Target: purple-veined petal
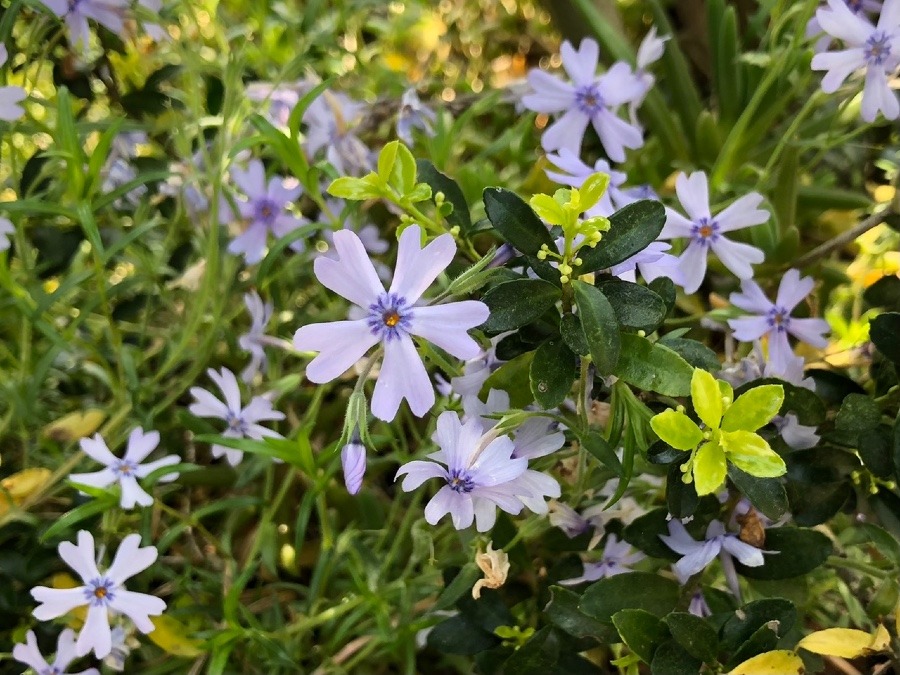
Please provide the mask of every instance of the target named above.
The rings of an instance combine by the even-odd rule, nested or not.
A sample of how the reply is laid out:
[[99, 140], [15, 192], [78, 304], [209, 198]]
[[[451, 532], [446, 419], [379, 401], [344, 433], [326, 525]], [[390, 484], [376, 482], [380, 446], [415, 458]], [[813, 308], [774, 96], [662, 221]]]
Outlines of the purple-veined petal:
[[554, 113], [569, 109], [574, 103], [574, 88], [557, 77], [537, 69], [533, 69], [528, 73], [527, 80], [533, 91], [522, 97], [522, 102], [526, 109], [540, 113]]
[[401, 486], [404, 491], [408, 492], [416, 489], [422, 485], [426, 480], [433, 478], [442, 478], [446, 479], [448, 475], [446, 469], [442, 466], [433, 461], [415, 460], [402, 465], [399, 469], [395, 477], [396, 481], [400, 476], [404, 476]]
[[[437, 418], [436, 429], [432, 438], [437, 445], [442, 451], [448, 465], [456, 469], [463, 468], [467, 463], [469, 450], [461, 450], [460, 438], [462, 434], [463, 426], [457, 414], [452, 411], [445, 411]], [[465, 438], [468, 439], [468, 433]]]
[[306, 366], [306, 375], [309, 380], [316, 383], [326, 383], [340, 376], [362, 358], [379, 340], [378, 336], [372, 333], [365, 319], [353, 321], [342, 321], [312, 324], [300, 327], [296, 332], [294, 338], [294, 347], [301, 351], [317, 351], [320, 353]]
[[411, 338], [404, 336], [384, 342], [385, 354], [372, 399], [371, 409], [374, 415], [384, 421], [390, 421], [394, 419], [402, 399], [406, 399], [414, 415], [421, 418], [433, 407], [435, 398], [433, 387], [420, 357]]
[[684, 291], [689, 294], [695, 293], [702, 284], [706, 274], [707, 262], [707, 248], [696, 241], [692, 241], [678, 259], [679, 263], [679, 269], [683, 276], [684, 286]]
[[564, 41], [560, 49], [562, 65], [574, 83], [580, 86], [590, 85], [594, 82], [599, 61], [599, 44], [591, 38], [586, 38], [581, 41], [577, 52], [568, 40]]
[[769, 220], [771, 213], [763, 209], [758, 208], [763, 200], [762, 194], [750, 193], [737, 200], [721, 212], [715, 216], [715, 220], [722, 232], [732, 231], [763, 223]]
[[76, 653], [82, 657], [92, 651], [98, 659], [104, 658], [111, 652], [111, 631], [109, 623], [108, 611], [105, 605], [89, 605], [85, 622], [80, 632], [76, 645]]
[[344, 446], [341, 451], [342, 473], [343, 473], [345, 486], [349, 494], [354, 495], [358, 493], [361, 488], [366, 469], [366, 447], [360, 443], [352, 442]]
[[684, 526], [678, 519], [672, 519], [667, 524], [669, 535], [659, 535], [661, 540], [671, 549], [675, 552], [683, 556], [694, 552], [703, 544], [693, 539]]
[[721, 236], [709, 245], [725, 266], [728, 269], [740, 279], [747, 279], [753, 276], [752, 264], [758, 264], [764, 262], [765, 256], [761, 249], [748, 244], [733, 241]]
[[688, 215], [695, 222], [705, 218], [710, 218], [709, 195], [707, 177], [705, 173], [700, 170], [689, 175], [684, 173], [679, 174], [676, 180], [676, 193], [680, 202]]
[[745, 342], [749, 342], [758, 339], [771, 330], [771, 327], [766, 317], [760, 316], [748, 316], [728, 320], [728, 324], [733, 332], [735, 339]]
[[390, 288], [390, 292], [406, 299], [409, 304], [414, 304], [437, 277], [452, 262], [457, 247], [450, 234], [442, 234], [422, 248], [421, 243], [422, 230], [418, 225], [412, 225], [404, 230], [399, 239], [397, 259], [393, 278]]
[[528, 459], [524, 458], [511, 458], [514, 448], [513, 441], [504, 435], [491, 441], [478, 457], [474, 463], [470, 464], [470, 473], [477, 486], [491, 487], [509, 482], [521, 476], [527, 468]]
[[672, 566], [676, 569], [676, 574], [683, 578], [687, 578], [699, 573], [705, 569], [719, 553], [721, 549], [721, 544], [719, 539], [704, 542], [699, 548], [683, 557]]
[[133, 462], [138, 463], [142, 462], [158, 445], [160, 440], [160, 435], [158, 431], [153, 431], [145, 432], [142, 428], [138, 427], [130, 432], [127, 444], [127, 449], [124, 458]]
[[562, 447], [565, 443], [565, 435], [560, 431], [552, 431], [547, 421], [536, 418], [530, 418], [520, 425], [514, 437], [514, 457], [523, 457], [530, 460], [551, 454]]
[[415, 307], [409, 331], [429, 341], [459, 359], [468, 360], [476, 357], [481, 351], [481, 347], [466, 331], [484, 323], [489, 315], [489, 308], [482, 302], [469, 300], [438, 305]]
[[337, 260], [320, 255], [314, 262], [314, 269], [317, 279], [326, 287], [360, 307], [367, 308], [385, 291], [383, 287], [362, 242], [356, 234], [349, 230], [339, 230], [333, 234], [333, 244], [338, 256]]
[[110, 603], [111, 609], [130, 618], [137, 629], [144, 633], [152, 632], [155, 628], [148, 616], [156, 616], [161, 614], [165, 611], [166, 603], [161, 599], [151, 595], [119, 589]]
[[584, 135], [591, 118], [578, 109], [569, 109], [559, 118], [546, 128], [541, 138], [541, 144], [544, 150], [550, 152], [566, 149], [577, 153], [580, 149]]
[[106, 575], [117, 585], [121, 585], [124, 581], [146, 569], [156, 561], [159, 552], [152, 546], [140, 547], [141, 538], [139, 534], [130, 534], [123, 539], [109, 568]]

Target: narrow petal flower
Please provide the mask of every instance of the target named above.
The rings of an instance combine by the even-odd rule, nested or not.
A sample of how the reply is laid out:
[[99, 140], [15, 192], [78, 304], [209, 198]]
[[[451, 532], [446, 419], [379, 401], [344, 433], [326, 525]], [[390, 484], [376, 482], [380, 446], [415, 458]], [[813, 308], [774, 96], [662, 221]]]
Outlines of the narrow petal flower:
[[700, 543], [691, 537], [680, 521], [673, 519], [668, 522], [669, 535], [659, 535], [669, 548], [683, 556], [673, 567], [679, 579], [684, 583], [691, 577], [703, 571], [716, 557], [720, 555], [724, 567], [734, 569], [730, 557], [734, 556], [743, 564], [749, 566], [760, 566], [764, 563], [763, 554], [770, 553], [742, 542], [736, 534], [727, 533], [724, 524], [719, 521], [712, 521], [707, 528], [705, 540]]
[[467, 331], [485, 322], [489, 313], [485, 303], [469, 301], [432, 305], [421, 303], [422, 294], [452, 260], [456, 249], [451, 235], [443, 235], [421, 248], [421, 229], [415, 225], [407, 228], [401, 235], [396, 266], [390, 289], [385, 292], [357, 234], [348, 230], [335, 231], [334, 240], [339, 259], [317, 258], [314, 268], [320, 281], [358, 306], [367, 315], [364, 319], [323, 324], [312, 324], [299, 328], [294, 337], [294, 346], [301, 351], [320, 352], [307, 367], [307, 378], [318, 383], [328, 382], [339, 376], [379, 342], [384, 346], [384, 358], [372, 398], [372, 413], [387, 422], [395, 417], [401, 401], [406, 398], [414, 415], [423, 416], [434, 405], [434, 390], [411, 336], [420, 336], [462, 359], [475, 358], [481, 349]]
[[562, 580], [558, 583], [565, 585], [575, 585], [587, 582], [591, 582], [632, 571], [631, 566], [645, 557], [642, 553], [633, 551], [631, 545], [626, 542], [619, 542], [615, 534], [609, 534], [601, 559], [596, 562], [583, 562], [583, 575], [578, 577]]
[[240, 348], [251, 353], [251, 363], [241, 372], [241, 379], [247, 383], [252, 382], [256, 375], [267, 368], [267, 357], [264, 349], [267, 338], [265, 331], [274, 311], [274, 306], [271, 301], [264, 303], [256, 290], [244, 295], [244, 301], [251, 318], [251, 326], [247, 333], [240, 336], [238, 341]]
[[366, 469], [366, 449], [364, 445], [357, 440], [347, 444], [341, 449], [341, 459], [345, 485], [348, 492], [352, 495], [357, 494], [361, 488]]
[[71, 566], [82, 579], [83, 585], [72, 589], [59, 589], [40, 587], [32, 588], [31, 595], [41, 604], [32, 612], [40, 621], [59, 617], [77, 607], [87, 606], [87, 617], [78, 637], [74, 652], [81, 657], [92, 650], [98, 658], [105, 658], [112, 649], [110, 614], [123, 614], [131, 618], [137, 628], [146, 634], [155, 628], [148, 617], [160, 615], [165, 609], [165, 602], [155, 596], [129, 591], [124, 587], [124, 581], [150, 566], [157, 559], [157, 551], [153, 546], [139, 547], [140, 535], [132, 534], [123, 540], [112, 564], [106, 573], [100, 573], [94, 561], [94, 542], [89, 533], [82, 531], [78, 533], [78, 547], [64, 541], [59, 547], [60, 556]]
[[421, 130], [426, 136], [434, 136], [435, 132], [433, 126], [436, 120], [436, 113], [421, 102], [415, 89], [411, 88], [405, 91], [401, 99], [396, 128], [398, 137], [406, 144], [411, 146], [413, 142], [412, 129], [416, 128]]
[[343, 94], [326, 90], [312, 102], [304, 113], [303, 120], [307, 127], [304, 148], [310, 157], [324, 150], [326, 157], [340, 175], [361, 175], [371, 170], [373, 164], [370, 151], [354, 132], [365, 106], [351, 99]]
[[[35, 633], [29, 630], [26, 636], [26, 644], [16, 644], [13, 650], [13, 658], [18, 661], [30, 667], [39, 675], [67, 675], [69, 665], [76, 659], [75, 646], [75, 632], [70, 629], [65, 629], [60, 634], [58, 638], [56, 656], [52, 664], [48, 663], [39, 650]], [[70, 675], [99, 675], [99, 671], [93, 667]]]

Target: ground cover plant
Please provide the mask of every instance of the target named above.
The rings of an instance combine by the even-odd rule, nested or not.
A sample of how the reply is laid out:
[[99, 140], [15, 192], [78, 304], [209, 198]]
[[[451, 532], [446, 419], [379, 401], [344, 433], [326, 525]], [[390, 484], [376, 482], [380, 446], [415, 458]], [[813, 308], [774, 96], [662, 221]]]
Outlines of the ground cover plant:
[[900, 0], [453, 2], [275, 2], [132, 0], [11, 0], [0, 14], [0, 558], [0, 673], [653, 673], [890, 673], [900, 662], [900, 250], [900, 100]]

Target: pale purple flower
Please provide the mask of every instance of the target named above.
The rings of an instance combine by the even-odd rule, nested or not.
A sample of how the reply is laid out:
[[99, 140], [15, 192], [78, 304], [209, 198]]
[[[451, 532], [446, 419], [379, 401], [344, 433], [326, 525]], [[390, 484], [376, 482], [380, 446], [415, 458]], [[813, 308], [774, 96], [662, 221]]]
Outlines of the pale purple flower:
[[763, 554], [772, 552], [762, 550], [744, 542], [735, 534], [727, 533], [724, 524], [716, 519], [708, 525], [705, 538], [702, 542], [694, 540], [679, 520], [673, 519], [668, 522], [669, 535], [659, 535], [668, 547], [683, 557], [672, 566], [679, 579], [685, 580], [701, 572], [718, 556], [722, 563], [729, 586], [735, 595], [740, 596], [732, 556], [745, 566], [752, 567], [762, 566], [764, 562]]
[[342, 470], [344, 477], [345, 486], [349, 494], [354, 495], [358, 493], [361, 488], [366, 469], [366, 449], [359, 439], [360, 438], [356, 438], [342, 448], [341, 453]]
[[642, 95], [629, 102], [629, 117], [633, 125], [639, 126], [637, 118], [637, 110], [640, 106], [655, 83], [655, 77], [647, 69], [662, 58], [665, 48], [665, 44], [671, 36], [658, 37], [655, 25], [651, 27], [639, 46], [636, 59], [637, 68], [635, 74], [636, 78], [643, 84], [644, 90]]
[[777, 378], [789, 383], [814, 391], [815, 387], [814, 380], [810, 377], [804, 377], [805, 360], [800, 356], [790, 355], [785, 363], [778, 367], [771, 361], [766, 361], [760, 341], [755, 341], [751, 352], [735, 364], [728, 365], [720, 371], [719, 377], [736, 387], [761, 378]]
[[807, 449], [815, 447], [818, 443], [820, 439], [815, 426], [801, 425], [797, 416], [791, 412], [783, 416], [777, 416], [773, 418], [772, 422], [787, 445], [794, 449]]
[[353, 132], [353, 128], [358, 122], [366, 105], [352, 100], [344, 94], [326, 90], [312, 102], [304, 113], [303, 120], [307, 127], [304, 147], [308, 155], [312, 156], [324, 149], [328, 161], [341, 175], [361, 175], [371, 170], [373, 166], [371, 151]]
[[[258, 263], [264, 257], [269, 231], [279, 240], [303, 225], [307, 221], [292, 214], [288, 207], [299, 198], [303, 190], [297, 181], [276, 176], [266, 181], [264, 165], [258, 160], [252, 160], [245, 171], [239, 167], [232, 168], [231, 173], [233, 180], [246, 196], [246, 200], [236, 201], [237, 213], [233, 210], [230, 203], [223, 198], [222, 215], [232, 221], [244, 220], [248, 223], [244, 232], [233, 240], [227, 248], [231, 254], [243, 254], [246, 264]], [[292, 249], [299, 252], [305, 249], [304, 241], [298, 240], [291, 244]]]
[[592, 39], [583, 39], [577, 52], [567, 40], [561, 47], [562, 64], [573, 82], [569, 83], [538, 69], [531, 70], [527, 76], [532, 92], [522, 97], [522, 101], [527, 109], [540, 113], [564, 113], [544, 131], [541, 141], [546, 152], [566, 148], [578, 154], [588, 123], [593, 125], [608, 156], [614, 161], [621, 162], [625, 160], [625, 148], [635, 149], [644, 145], [641, 129], [617, 116], [616, 109], [622, 105], [638, 99], [645, 95], [645, 83], [635, 75], [625, 62], [617, 62], [602, 76], [596, 74], [599, 58], [599, 45]]
[[828, 0], [828, 7], [817, 10], [816, 17], [824, 33], [844, 41], [847, 48], [839, 51], [828, 51], [814, 55], [811, 65], [812, 69], [828, 71], [823, 78], [822, 90], [827, 93], [834, 93], [853, 72], [863, 70], [865, 74], [861, 111], [863, 119], [868, 122], [874, 121], [879, 111], [889, 120], [896, 119], [900, 114], [900, 103], [890, 84], [900, 63], [900, 0], [885, 0], [876, 25], [873, 25], [864, 12], [853, 13], [844, 0]]
[[[72, 482], [96, 488], [105, 488], [115, 483], [119, 483], [121, 490], [120, 506], [124, 509], [132, 509], [135, 505], [148, 506], [153, 505], [153, 497], [140, 486], [138, 480], [144, 478], [157, 469], [179, 463], [180, 459], [177, 455], [168, 455], [160, 459], [146, 463], [141, 463], [159, 445], [160, 435], [157, 431], [144, 432], [139, 426], [130, 432], [124, 457], [119, 458], [112, 454], [103, 438], [97, 433], [91, 438], [81, 438], [80, 445], [83, 452], [96, 461], [107, 466], [100, 471], [89, 473], [73, 473], [68, 477]], [[170, 482], [178, 477], [178, 472], [172, 472], [160, 478], [158, 482]]]
[[311, 83], [302, 80], [292, 83], [285, 83], [275, 84], [268, 82], [255, 82], [248, 84], [245, 90], [246, 96], [252, 101], [267, 105], [266, 116], [273, 124], [284, 128], [288, 126], [291, 113], [307, 90], [311, 88]]
[[684, 274], [679, 263], [679, 259], [668, 253], [672, 246], [666, 242], [656, 241], [650, 243], [646, 248], [627, 259], [611, 267], [609, 271], [612, 275], [620, 279], [634, 283], [636, 279], [636, 271], [639, 271], [641, 275], [648, 283], [660, 277], [667, 277], [679, 286], [685, 286]]
[[570, 507], [559, 502], [551, 501], [549, 520], [551, 524], [561, 529], [570, 539], [593, 529], [593, 535], [588, 545], [589, 550], [594, 548], [601, 540], [605, 532], [606, 523], [614, 519], [620, 520], [625, 526], [646, 512], [631, 496], [625, 496], [616, 503], [615, 508], [605, 508], [604, 504], [600, 503], [587, 508], [580, 514]]
[[615, 534], [610, 534], [605, 545], [601, 559], [595, 562], [583, 562], [583, 575], [577, 577], [558, 581], [563, 585], [575, 585], [587, 582], [591, 582], [632, 571], [631, 566], [645, 558], [644, 554], [640, 552], [635, 552], [627, 542], [619, 542]]
[[125, 30], [125, 21], [130, 5], [130, 0], [41, 0], [54, 14], [64, 20], [68, 31], [69, 42], [74, 46], [82, 50], [88, 46], [90, 35], [88, 21], [93, 20], [117, 35], [123, 34]]
[[366, 312], [364, 318], [303, 326], [295, 333], [294, 345], [297, 350], [320, 352], [306, 367], [307, 378], [314, 383], [324, 383], [335, 379], [356, 363], [376, 344], [381, 343], [384, 349], [384, 357], [375, 387], [371, 407], [373, 414], [384, 421], [392, 421], [402, 400], [406, 398], [414, 415], [421, 417], [431, 409], [435, 400], [434, 390], [411, 336], [423, 338], [459, 359], [472, 359], [480, 352], [480, 346], [466, 331], [483, 323], [489, 315], [488, 307], [480, 301], [464, 301], [433, 305], [420, 304], [422, 294], [451, 262], [457, 250], [451, 234], [440, 235], [422, 249], [420, 226], [412, 225], [405, 229], [400, 238], [395, 272], [389, 290], [385, 291], [358, 235], [348, 230], [337, 231], [333, 238], [338, 260], [320, 256], [314, 262], [315, 274], [321, 283]]
[[434, 439], [441, 450], [428, 456], [431, 461], [416, 460], [409, 462], [399, 469], [395, 479], [405, 475], [401, 488], [407, 492], [417, 488], [430, 478], [440, 478], [446, 483], [424, 508], [426, 521], [433, 525], [449, 513], [456, 529], [465, 529], [475, 521], [477, 530], [481, 532], [489, 530], [495, 524], [497, 507], [515, 516], [522, 510], [521, 491], [517, 481], [527, 469], [527, 458], [513, 458], [515, 446], [508, 436], [483, 436], [480, 421], [474, 418], [462, 425], [456, 413], [447, 410], [438, 417]]
[[26, 635], [26, 644], [16, 644], [12, 653], [14, 659], [25, 664], [34, 670], [37, 675], [99, 675], [99, 671], [95, 667], [75, 673], [67, 673], [68, 665], [77, 658], [76, 649], [75, 632], [71, 629], [65, 629], [60, 634], [58, 638], [56, 654], [52, 665], [48, 663], [40, 651], [34, 631], [28, 631]]
[[701, 589], [697, 588], [692, 595], [689, 605], [688, 610], [689, 613], [702, 618], [706, 618], [712, 615], [712, 611], [707, 602]]
[[271, 301], [264, 303], [258, 293], [254, 290], [244, 295], [244, 301], [251, 318], [251, 326], [247, 333], [240, 336], [238, 341], [240, 348], [251, 353], [251, 361], [241, 374], [241, 379], [246, 383], [252, 382], [257, 373], [265, 370], [267, 366], [267, 358], [264, 347], [269, 343], [268, 337], [265, 332], [274, 310], [274, 306]]
[[772, 303], [753, 280], [742, 280], [741, 293], [731, 293], [730, 300], [733, 305], [754, 315], [727, 320], [737, 340], [748, 342], [768, 336], [769, 360], [777, 370], [786, 370], [793, 355], [788, 339], [789, 334], [817, 348], [824, 348], [828, 344], [824, 336], [831, 329], [825, 320], [813, 318], [793, 318], [790, 313], [812, 292], [815, 283], [812, 277], [800, 277], [799, 270], [791, 269], [786, 272], [780, 283], [776, 301]]
[[82, 656], [93, 650], [97, 658], [103, 658], [110, 653], [112, 645], [110, 615], [122, 614], [128, 617], [141, 632], [150, 633], [155, 627], [149, 616], [158, 616], [166, 609], [166, 602], [154, 596], [127, 590], [123, 582], [147, 568], [157, 559], [158, 551], [154, 546], [140, 547], [140, 534], [131, 534], [123, 539], [111, 565], [105, 572], [100, 573], [95, 558], [94, 539], [89, 532], [82, 530], [77, 535], [77, 546], [69, 542], [61, 542], [58, 548], [59, 555], [81, 578], [83, 585], [75, 588], [63, 589], [36, 587], [31, 590], [31, 595], [40, 604], [32, 613], [40, 621], [53, 620], [78, 607], [87, 606], [87, 615], [75, 647], [75, 654]]
[[590, 522], [571, 507], [561, 502], [553, 500], [549, 504], [549, 514], [548, 519], [551, 525], [560, 529], [564, 532], [569, 539], [574, 538], [588, 531], [591, 527]]
[[[196, 401], [189, 406], [190, 412], [199, 417], [223, 419], [227, 424], [227, 428], [221, 436], [225, 438], [247, 438], [260, 441], [265, 437], [282, 438], [282, 435], [259, 424], [264, 421], [281, 421], [286, 416], [273, 408], [271, 400], [265, 396], [254, 396], [246, 407], [242, 407], [240, 390], [238, 382], [232, 371], [223, 367], [219, 373], [212, 369], [207, 370], [208, 376], [216, 383], [224, 398], [224, 403], [208, 391], [199, 387], [191, 387], [190, 392]], [[229, 464], [236, 466], [243, 457], [243, 451], [214, 444], [211, 449], [214, 458], [225, 456]]]
[[[329, 246], [328, 250], [322, 255], [335, 260], [339, 258], [334, 246], [334, 225], [340, 225], [342, 229], [347, 229], [355, 232], [360, 239], [367, 253], [371, 256], [382, 255], [388, 252], [389, 244], [381, 235], [379, 228], [373, 224], [360, 225], [352, 216], [351, 209], [347, 209], [344, 200], [331, 198], [326, 200], [327, 211], [335, 218], [330, 225], [320, 233]], [[386, 281], [390, 279], [390, 268], [379, 260], [370, 258], [381, 280]]]
[[[137, 19], [146, 34], [153, 40], [158, 42], [167, 39], [169, 36], [168, 32], [162, 26], [157, 23], [139, 19]], [[162, 0], [138, 0], [138, 5], [142, 7], [150, 13], [158, 15], [162, 8]]]
[[452, 377], [446, 391], [442, 392], [446, 395], [455, 394], [464, 398], [468, 396], [477, 396], [490, 375], [504, 362], [496, 357], [496, 345], [509, 333], [503, 333], [492, 338], [490, 347], [482, 351], [474, 358], [467, 361], [463, 366], [463, 375]]
[[740, 198], [718, 214], [712, 215], [710, 211], [707, 177], [704, 172], [694, 172], [689, 176], [681, 172], [676, 179], [676, 191], [678, 198], [688, 217], [684, 216], [672, 209], [667, 208], [667, 221], [660, 235], [660, 239], [689, 238], [690, 242], [679, 258], [679, 264], [683, 274], [684, 290], [688, 293], [695, 293], [702, 283], [707, 269], [707, 256], [710, 250], [717, 255], [724, 265], [740, 279], [747, 279], [753, 276], [752, 264], [764, 262], [764, 253], [756, 247], [727, 239], [723, 234], [766, 222], [770, 216], [769, 212], [759, 208], [763, 200], [762, 195], [754, 192]]
[[133, 647], [137, 647], [139, 643], [121, 626], [115, 626], [111, 632], [111, 640], [112, 644], [110, 653], [103, 660], [103, 665], [112, 670], [118, 672], [123, 672], [125, 667], [125, 663], [132, 650]]
[[[18, 119], [24, 114], [24, 110], [20, 103], [27, 96], [23, 88], [16, 86], [4, 86], [0, 88], [0, 120], [9, 121], [13, 121]], [[0, 44], [0, 68], [4, 65], [8, 58], [8, 52], [5, 44]]]
[[9, 249], [11, 244], [9, 236], [15, 234], [15, 228], [11, 221], [6, 218], [0, 217], [0, 251], [4, 251]]
[[[813, 16], [807, 23], [805, 34], [805, 38], [818, 38], [813, 46], [816, 53], [826, 51], [834, 38], [823, 31], [817, 16]], [[877, 15], [881, 10], [882, 3], [881, 0], [841, 0], [853, 14]], [[827, 1], [823, 8], [827, 6]]]
[[413, 145], [412, 128], [419, 128], [426, 136], [435, 136], [433, 126], [436, 120], [436, 115], [433, 110], [421, 102], [415, 89], [411, 88], [405, 91], [401, 99], [396, 126], [398, 138], [408, 145]]

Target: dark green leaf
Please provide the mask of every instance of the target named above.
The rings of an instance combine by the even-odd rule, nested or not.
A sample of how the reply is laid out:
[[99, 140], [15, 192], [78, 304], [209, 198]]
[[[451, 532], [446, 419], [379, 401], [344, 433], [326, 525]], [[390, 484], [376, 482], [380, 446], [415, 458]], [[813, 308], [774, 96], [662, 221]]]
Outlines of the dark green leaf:
[[621, 345], [618, 325], [613, 308], [600, 290], [586, 283], [576, 280], [572, 282], [579, 317], [594, 365], [601, 375], [609, 375], [614, 371], [619, 358]]
[[610, 444], [603, 436], [596, 432], [590, 432], [583, 435], [580, 439], [583, 446], [588, 452], [605, 466], [621, 476], [622, 472], [622, 468], [621, 463], [614, 449]]
[[651, 665], [651, 675], [685, 675], [701, 672], [702, 662], [691, 655], [673, 639], [661, 644], [654, 655]]
[[727, 651], [733, 651], [737, 649], [754, 635], [760, 628], [773, 621], [778, 623], [779, 633], [783, 635], [790, 631], [797, 619], [797, 612], [793, 604], [788, 600], [781, 598], [767, 598], [748, 603], [735, 612], [723, 625], [720, 631], [720, 637], [722, 648]]
[[543, 343], [536, 351], [530, 370], [530, 382], [531, 390], [536, 402], [544, 409], [555, 408], [563, 402], [569, 393], [577, 376], [577, 358], [560, 337]]
[[773, 521], [780, 519], [788, 509], [788, 503], [787, 494], [781, 481], [776, 478], [761, 478], [753, 476], [743, 471], [732, 464], [728, 465], [728, 475], [744, 496], [748, 498], [753, 506]]
[[664, 618], [673, 637], [690, 655], [707, 663], [712, 663], [716, 661], [718, 649], [718, 639], [717, 632], [710, 623], [702, 618], [686, 612], [675, 612]]
[[883, 314], [870, 321], [870, 339], [879, 351], [887, 358], [895, 364], [900, 364], [900, 342], [897, 338], [900, 333], [900, 313], [893, 312]]
[[[881, 421], [881, 412], [877, 404], [868, 396], [861, 394], [849, 394], [844, 400], [835, 420], [835, 426], [837, 430], [853, 432], [857, 434], [866, 430], [877, 428]], [[897, 341], [897, 334], [893, 339]]]
[[594, 249], [588, 249], [581, 256], [584, 263], [580, 269], [583, 273], [606, 269], [624, 261], [644, 249], [658, 237], [666, 220], [665, 209], [661, 203], [653, 200], [642, 200], [631, 204], [616, 212], [609, 218], [611, 227], [603, 236], [602, 240]]
[[780, 635], [783, 635], [780, 624], [774, 621], [763, 625], [754, 632], [737, 650], [733, 652], [726, 665], [727, 667], [732, 668], [748, 659], [760, 654], [774, 650], [777, 646]]
[[437, 624], [429, 634], [427, 640], [429, 646], [443, 653], [467, 655], [475, 654], [497, 646], [500, 642], [499, 638], [478, 626], [467, 617], [463, 615], [457, 615], [441, 623]]
[[481, 393], [486, 396], [490, 389], [500, 389], [507, 392], [510, 396], [510, 405], [514, 408], [523, 408], [532, 403], [533, 399], [530, 389], [530, 366], [534, 356], [534, 352], [527, 352], [503, 364], [491, 374], [483, 386]]
[[659, 277], [648, 283], [648, 287], [662, 299], [666, 306], [666, 314], [672, 311], [676, 301], [677, 290], [673, 281], [667, 277]]
[[452, 179], [438, 170], [430, 161], [423, 159], [416, 160], [418, 180], [427, 184], [432, 188], [432, 201], [438, 192], [443, 193], [447, 201], [453, 205], [453, 211], [445, 218], [451, 225], [458, 226], [463, 233], [468, 233], [472, 228], [472, 224], [468, 205], [464, 195], [458, 184]]
[[581, 610], [599, 620], [609, 622], [614, 614], [624, 609], [642, 609], [657, 616], [664, 616], [674, 609], [680, 594], [679, 585], [674, 581], [656, 574], [644, 572], [631, 572], [602, 579], [587, 588], [580, 604]]
[[571, 590], [558, 586], [550, 586], [551, 600], [544, 609], [547, 618], [551, 623], [567, 633], [577, 638], [594, 638], [601, 642], [608, 643], [614, 642], [616, 638], [615, 632], [608, 624], [589, 616], [581, 611], [579, 607], [581, 596]]
[[668, 526], [669, 513], [667, 507], [661, 507], [650, 511], [636, 519], [623, 529], [623, 539], [649, 556], [657, 558], [674, 560], [681, 557], [672, 550], [660, 539], [660, 535], [669, 535]]
[[627, 383], [642, 389], [669, 396], [687, 396], [690, 392], [690, 383], [693, 372], [691, 365], [676, 353], [667, 347], [658, 343], [653, 343], [640, 336], [626, 333], [621, 335], [622, 351], [615, 374]]
[[504, 672], [526, 675], [546, 675], [551, 672], [556, 672], [556, 666], [560, 656], [560, 640], [554, 629], [550, 626], [546, 626], [536, 633], [504, 663]]
[[[682, 519], [692, 517], [699, 504], [699, 499], [693, 482], [685, 484], [682, 478], [685, 474], [681, 470], [681, 462], [676, 462], [669, 465], [666, 486], [666, 497], [669, 513], [675, 518]], [[682, 453], [684, 457], [688, 453]]]
[[574, 314], [567, 313], [562, 316], [560, 323], [560, 333], [562, 338], [573, 352], [582, 356], [587, 356], [590, 352], [580, 321]]
[[789, 481], [786, 486], [789, 501], [793, 520], [797, 525], [809, 527], [821, 524], [832, 518], [837, 512], [841, 510], [854, 493], [853, 486], [847, 481], [838, 481], [823, 483], [808, 484]]
[[651, 613], [640, 609], [622, 609], [612, 617], [612, 621], [623, 641], [629, 648], [633, 652], [645, 662], [649, 664], [652, 660], [654, 653], [661, 643], [669, 639], [669, 632], [663, 622]]
[[895, 312], [900, 312], [900, 278], [895, 275], [890, 275], [883, 277], [870, 286], [864, 291], [863, 298], [871, 306], [883, 308], [888, 311]]
[[433, 608], [435, 611], [447, 609], [451, 607], [464, 595], [469, 592], [477, 580], [482, 577], [482, 573], [475, 563], [470, 562], [463, 566], [453, 579], [444, 589], [441, 593]]
[[522, 253], [535, 256], [545, 243], [552, 251], [557, 249], [548, 229], [525, 201], [511, 191], [500, 188], [486, 188], [483, 193], [483, 198], [487, 215], [492, 224], [505, 240]]
[[538, 279], [520, 279], [502, 283], [488, 290], [482, 298], [490, 311], [490, 316], [481, 329], [494, 334], [515, 329], [535, 321], [554, 305], [561, 295], [559, 288], [545, 281]]
[[714, 373], [722, 368], [716, 352], [705, 345], [695, 340], [684, 338], [669, 338], [664, 336], [658, 342], [674, 351], [687, 361], [691, 366], [709, 371]]
[[832, 541], [825, 535], [814, 530], [791, 527], [782, 527], [766, 529], [765, 550], [776, 552], [764, 556], [765, 564], [759, 567], [747, 567], [739, 563], [735, 564], [740, 574], [753, 579], [768, 580], [786, 579], [803, 575], [822, 565], [832, 552]]
[[626, 329], [643, 330], [648, 333], [655, 331], [665, 318], [666, 312], [666, 306], [662, 299], [655, 293], [644, 286], [617, 279], [600, 282], [597, 286], [612, 306], [619, 324]]
[[879, 427], [865, 430], [859, 433], [859, 440], [856, 448], [866, 467], [878, 477], [886, 479], [892, 476], [894, 472], [893, 449], [893, 436], [892, 429], [884, 424]]
[[679, 460], [683, 461], [689, 458], [689, 454], [683, 451], [677, 449], [660, 440], [654, 443], [648, 448], [647, 455], [648, 461], [654, 464], [665, 465]]

